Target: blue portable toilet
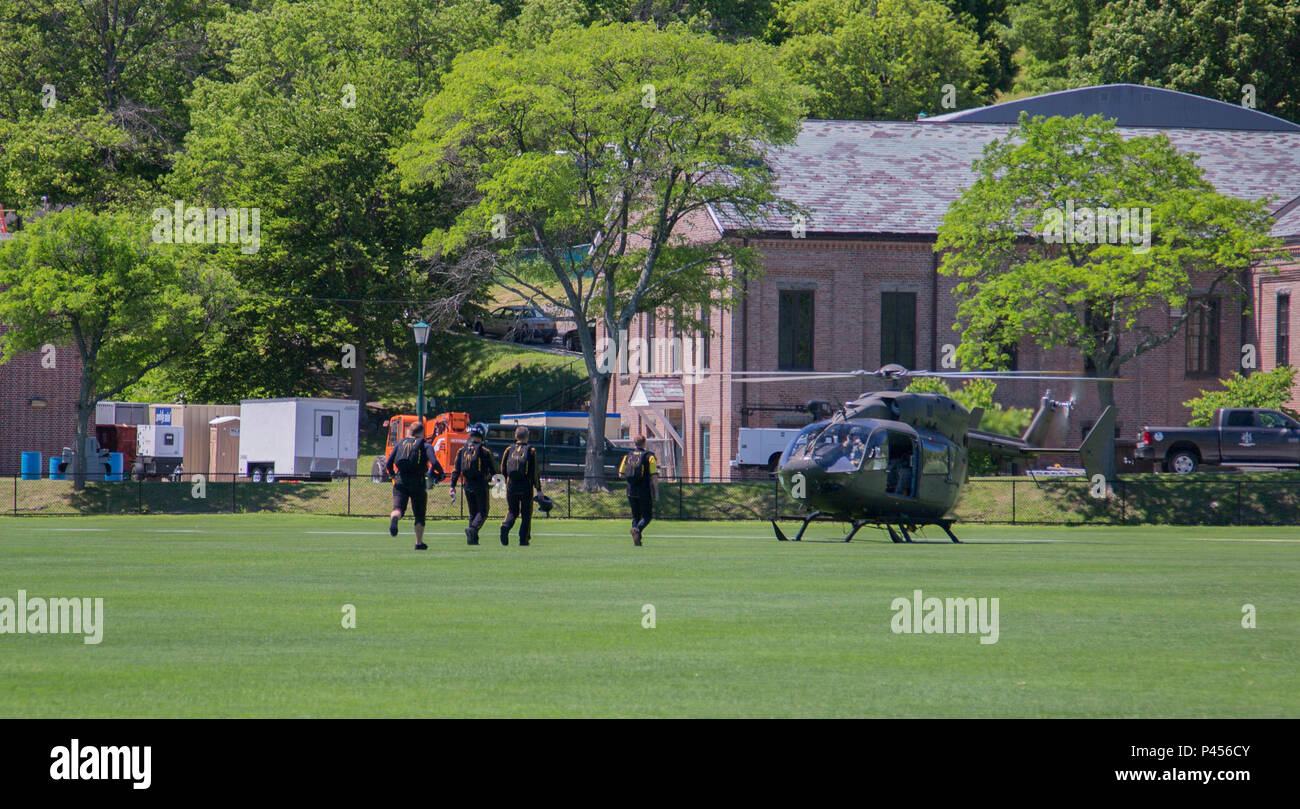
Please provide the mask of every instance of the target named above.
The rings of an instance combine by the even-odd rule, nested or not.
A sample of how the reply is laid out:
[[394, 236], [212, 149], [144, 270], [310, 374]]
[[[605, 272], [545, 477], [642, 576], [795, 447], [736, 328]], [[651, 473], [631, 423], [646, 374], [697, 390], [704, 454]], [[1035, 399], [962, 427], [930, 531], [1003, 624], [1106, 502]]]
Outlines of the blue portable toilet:
[[120, 482], [124, 480], [123, 472], [124, 464], [124, 455], [120, 452], [109, 452], [109, 472], [105, 480], [111, 482]]
[[49, 458], [49, 480], [67, 480], [67, 473], [58, 470], [63, 461], [62, 457], [57, 456]]
[[40, 480], [42, 477], [42, 452], [21, 452], [20, 471], [21, 479], [26, 480]]

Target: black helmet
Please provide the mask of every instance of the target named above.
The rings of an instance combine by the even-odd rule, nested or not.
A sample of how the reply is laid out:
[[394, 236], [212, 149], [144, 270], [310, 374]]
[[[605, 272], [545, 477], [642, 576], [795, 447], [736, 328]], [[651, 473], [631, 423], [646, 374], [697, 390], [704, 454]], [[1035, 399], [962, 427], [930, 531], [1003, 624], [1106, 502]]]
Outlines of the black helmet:
[[542, 513], [547, 514], [551, 511], [554, 505], [553, 500], [546, 495], [538, 493], [534, 499], [537, 504], [538, 508]]
[[467, 430], [469, 437], [474, 437], [476, 436], [481, 439], [485, 438], [486, 432], [486, 425], [482, 423], [474, 423]]

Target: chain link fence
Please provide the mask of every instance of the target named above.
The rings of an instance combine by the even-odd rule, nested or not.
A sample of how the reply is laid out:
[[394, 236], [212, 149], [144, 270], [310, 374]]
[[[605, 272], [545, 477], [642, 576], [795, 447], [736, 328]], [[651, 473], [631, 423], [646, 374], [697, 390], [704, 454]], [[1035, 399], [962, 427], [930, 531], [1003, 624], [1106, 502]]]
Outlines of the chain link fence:
[[[1215, 476], [1212, 480], [1150, 475], [1122, 479], [1104, 493], [1084, 479], [975, 478], [969, 482], [952, 516], [961, 522], [1034, 525], [1108, 524], [1241, 525], [1300, 525], [1300, 478], [1266, 480]], [[283, 481], [259, 483], [231, 476], [186, 476], [185, 481], [88, 481], [78, 490], [71, 480], [27, 479], [17, 475], [0, 478], [0, 502], [5, 516], [41, 515], [54, 516], [133, 514], [293, 513], [347, 516], [386, 516], [392, 508], [392, 486], [361, 476], [314, 482]], [[775, 481], [724, 481], [685, 479], [661, 481], [655, 510], [658, 520], [794, 520], [802, 517], [802, 509]], [[608, 481], [602, 491], [587, 491], [581, 479], [543, 480], [544, 491], [555, 501], [550, 518], [630, 518], [624, 482]], [[464, 519], [463, 496], [451, 501], [445, 481], [429, 491], [429, 519]], [[505, 514], [504, 494], [490, 498], [490, 515]]]

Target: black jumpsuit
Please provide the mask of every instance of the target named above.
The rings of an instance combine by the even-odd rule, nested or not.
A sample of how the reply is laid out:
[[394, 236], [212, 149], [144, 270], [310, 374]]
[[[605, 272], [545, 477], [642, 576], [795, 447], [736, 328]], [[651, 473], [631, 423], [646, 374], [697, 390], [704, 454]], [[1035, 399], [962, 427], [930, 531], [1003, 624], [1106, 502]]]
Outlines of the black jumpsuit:
[[508, 543], [508, 537], [516, 518], [520, 518], [520, 545], [528, 545], [531, 538], [531, 523], [533, 508], [533, 490], [541, 491], [536, 453], [534, 449], [526, 443], [517, 442], [504, 450], [501, 459], [501, 468], [503, 475], [509, 467], [508, 462], [512, 453], [525, 452], [523, 463], [523, 474], [518, 480], [511, 480], [508, 474], [506, 478], [507, 516], [501, 527], [501, 540], [503, 545]]
[[459, 481], [463, 483], [463, 489], [470, 528], [477, 532], [487, 519], [489, 508], [489, 496], [488, 487], [490, 480], [497, 470], [494, 457], [488, 449], [480, 443], [476, 446], [470, 443], [458, 452], [450, 481], [450, 486], [455, 487]]

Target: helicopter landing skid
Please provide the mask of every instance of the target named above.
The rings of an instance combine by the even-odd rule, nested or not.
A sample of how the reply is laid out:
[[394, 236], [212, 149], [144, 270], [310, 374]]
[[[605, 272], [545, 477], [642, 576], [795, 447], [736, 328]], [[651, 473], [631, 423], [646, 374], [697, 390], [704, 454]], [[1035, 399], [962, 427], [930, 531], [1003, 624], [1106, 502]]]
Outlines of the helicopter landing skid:
[[785, 535], [777, 524], [775, 520], [771, 521], [776, 537], [779, 541], [800, 541], [809, 524], [823, 514], [819, 511], [814, 511], [805, 518], [799, 530], [793, 540], [791, 540]]
[[851, 541], [853, 537], [861, 528], [867, 524], [867, 521], [863, 520], [864, 521], [852, 521], [852, 529], [843, 541], [846, 543]]
[[937, 523], [946, 533], [953, 543], [960, 544], [960, 541], [951, 530], [952, 521], [945, 521]]

